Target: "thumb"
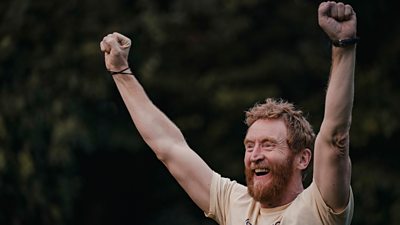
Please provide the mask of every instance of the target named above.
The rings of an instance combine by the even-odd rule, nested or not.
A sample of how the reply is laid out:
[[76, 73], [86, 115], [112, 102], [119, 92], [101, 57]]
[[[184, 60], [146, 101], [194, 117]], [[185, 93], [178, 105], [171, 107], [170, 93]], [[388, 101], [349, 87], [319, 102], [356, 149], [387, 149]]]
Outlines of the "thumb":
[[104, 40], [100, 42], [100, 48], [102, 52], [106, 53], [110, 53], [111, 49], [109, 45], [104, 41]]
[[111, 35], [109, 35], [105, 38], [106, 46], [109, 46], [110, 51], [108, 52], [113, 53], [119, 52], [121, 51], [121, 47], [117, 40], [114, 36], [114, 35], [109, 34]]
[[121, 48], [126, 49], [126, 48], [130, 48], [131, 44], [131, 40], [127, 37], [119, 33], [115, 32], [113, 34], [114, 37], [117, 41]]

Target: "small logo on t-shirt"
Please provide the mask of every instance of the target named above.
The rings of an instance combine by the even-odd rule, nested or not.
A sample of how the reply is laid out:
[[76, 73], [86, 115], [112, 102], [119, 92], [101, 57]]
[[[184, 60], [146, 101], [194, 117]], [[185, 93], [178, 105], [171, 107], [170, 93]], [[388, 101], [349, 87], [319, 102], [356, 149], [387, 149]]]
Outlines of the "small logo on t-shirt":
[[245, 221], [245, 225], [252, 225], [249, 220], [250, 219], [246, 219]]
[[[245, 225], [253, 225], [251, 224], [249, 219], [246, 219], [245, 221]], [[278, 222], [275, 222], [271, 225], [280, 225], [281, 221], [276, 221]]]

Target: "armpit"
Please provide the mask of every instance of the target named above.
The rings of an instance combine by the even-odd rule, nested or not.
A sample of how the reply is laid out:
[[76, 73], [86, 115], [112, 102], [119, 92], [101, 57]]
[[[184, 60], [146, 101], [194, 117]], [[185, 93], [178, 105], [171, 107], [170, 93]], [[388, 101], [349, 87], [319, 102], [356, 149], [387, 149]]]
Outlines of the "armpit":
[[345, 153], [348, 153], [350, 137], [349, 136], [349, 132], [344, 132], [346, 133], [342, 133], [334, 135], [332, 139], [332, 144], [334, 147], [334, 149], [337, 149], [340, 154], [344, 156], [348, 154]]

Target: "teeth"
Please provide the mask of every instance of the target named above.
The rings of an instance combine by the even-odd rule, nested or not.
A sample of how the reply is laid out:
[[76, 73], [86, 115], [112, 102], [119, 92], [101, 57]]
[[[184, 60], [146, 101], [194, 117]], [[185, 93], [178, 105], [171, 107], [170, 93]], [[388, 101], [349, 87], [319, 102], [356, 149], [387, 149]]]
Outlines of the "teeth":
[[263, 168], [257, 168], [259, 169], [255, 169], [255, 173], [268, 173], [269, 171], [269, 169]]

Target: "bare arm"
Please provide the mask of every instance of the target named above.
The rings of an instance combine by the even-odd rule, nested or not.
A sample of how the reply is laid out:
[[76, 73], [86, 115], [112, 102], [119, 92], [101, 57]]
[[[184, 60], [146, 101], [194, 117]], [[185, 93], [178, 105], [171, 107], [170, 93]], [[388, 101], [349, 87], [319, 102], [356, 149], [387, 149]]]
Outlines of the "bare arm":
[[[153, 104], [138, 81], [133, 75], [119, 74], [114, 74], [113, 78], [127, 108], [136, 127], [144, 140], [150, 147], [156, 155], [165, 165], [173, 176], [189, 195], [196, 204], [204, 211], [209, 211], [209, 192], [212, 175], [212, 171], [208, 166], [187, 144], [181, 132], [173, 122]], [[113, 33], [105, 37], [100, 44], [101, 48], [105, 55], [105, 60], [107, 69], [113, 71], [120, 71], [128, 67], [127, 60], [131, 43], [130, 39], [118, 33]], [[129, 69], [125, 72], [132, 72]]]
[[[344, 209], [348, 203], [350, 190], [351, 168], [351, 164], [349, 156], [349, 133], [351, 122], [351, 115], [353, 103], [354, 89], [354, 75], [356, 51], [356, 45], [345, 47], [332, 47], [332, 65], [328, 88], [326, 93], [325, 110], [324, 118], [315, 145], [314, 172], [314, 179], [318, 187], [325, 202], [334, 210], [338, 212]], [[318, 12], [319, 16], [319, 24], [332, 40], [354, 38], [356, 35], [356, 16], [351, 6], [333, 2], [325, 2], [320, 5]]]

